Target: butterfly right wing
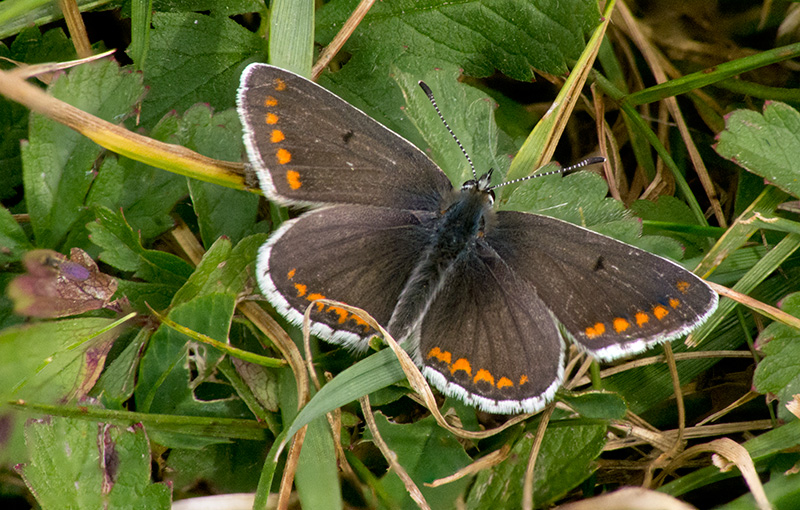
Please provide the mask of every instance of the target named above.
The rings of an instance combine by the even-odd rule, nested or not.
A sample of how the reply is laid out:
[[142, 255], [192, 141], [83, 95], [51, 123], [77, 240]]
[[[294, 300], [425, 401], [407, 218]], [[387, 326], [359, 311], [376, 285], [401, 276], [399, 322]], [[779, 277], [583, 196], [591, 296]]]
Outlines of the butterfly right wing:
[[[357, 205], [338, 205], [310, 211], [293, 220], [285, 222], [259, 251], [257, 272], [260, 288], [273, 306], [292, 323], [301, 325], [306, 308], [316, 299], [325, 298], [340, 301], [365, 310], [382, 325], [388, 324], [399, 295], [430, 235], [430, 229], [424, 213], [395, 209]], [[312, 333], [330, 342], [341, 344], [358, 351], [366, 349], [366, 340], [377, 333], [358, 317], [340, 308], [318, 303], [311, 314]]]

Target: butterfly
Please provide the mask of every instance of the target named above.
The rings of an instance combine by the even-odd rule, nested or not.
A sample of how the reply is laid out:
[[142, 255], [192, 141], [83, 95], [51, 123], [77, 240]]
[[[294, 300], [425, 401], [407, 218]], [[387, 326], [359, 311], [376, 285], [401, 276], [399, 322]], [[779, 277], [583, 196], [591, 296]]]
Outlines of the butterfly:
[[562, 331], [578, 346], [599, 360], [611, 360], [634, 354], [685, 334], [708, 318], [717, 305], [717, 294], [701, 279], [674, 262], [581, 227], [543, 215], [495, 210], [490, 171], [454, 188], [441, 169], [418, 148], [324, 88], [294, 73], [257, 62], [243, 70], [237, 101], [248, 157], [266, 197], [281, 204], [311, 208], [281, 225], [258, 251], [257, 277], [262, 293], [277, 311], [292, 323], [301, 324], [306, 308], [313, 303], [311, 333], [327, 341], [361, 352], [377, 332], [359, 317], [342, 308], [315, 301], [325, 297], [366, 310], [403, 344], [429, 381], [441, 392], [491, 413], [537, 412], [553, 398], [563, 379], [565, 348]]

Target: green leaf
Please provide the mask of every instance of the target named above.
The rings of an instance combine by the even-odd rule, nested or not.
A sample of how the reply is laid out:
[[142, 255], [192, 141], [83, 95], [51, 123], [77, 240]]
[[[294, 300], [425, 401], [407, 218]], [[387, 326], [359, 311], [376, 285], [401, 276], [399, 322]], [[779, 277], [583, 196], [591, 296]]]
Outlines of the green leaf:
[[[563, 76], [568, 70], [567, 62], [577, 58], [585, 44], [585, 34], [597, 23], [599, 14], [595, 2], [546, 0], [531, 3], [507, 2], [500, 0], [472, 0], [455, 4], [438, 0], [406, 0], [402, 1], [376, 3], [344, 48], [355, 56], [347, 65], [362, 66], [368, 61], [390, 62], [403, 53], [419, 61], [436, 61], [439, 66], [449, 64], [463, 68], [466, 75], [485, 77], [497, 70], [517, 80], [528, 81], [533, 77], [532, 68]], [[357, 0], [332, 1], [317, 13], [317, 41], [327, 44], [357, 3]]]
[[[449, 508], [470, 482], [465, 478], [434, 488], [423, 485], [450, 475], [469, 464], [471, 460], [455, 437], [440, 427], [432, 416], [427, 417], [410, 424], [393, 424], [381, 413], [375, 413], [375, 419], [379, 432], [390, 449], [397, 454], [397, 462], [403, 466], [422, 492], [431, 508]], [[382, 486], [399, 508], [417, 508], [400, 479], [390, 470], [381, 480]]]
[[383, 349], [348, 368], [339, 374], [322, 388], [300, 412], [289, 427], [287, 437], [290, 437], [306, 424], [315, 418], [321, 417], [326, 413], [405, 378], [405, 374], [391, 349]]
[[720, 155], [733, 161], [747, 170], [760, 176], [796, 197], [800, 197], [800, 180], [796, 163], [800, 157], [800, 113], [789, 105], [778, 102], [768, 102], [764, 104], [763, 115], [749, 110], [736, 110], [726, 118], [726, 130], [719, 134], [719, 142], [715, 148]]
[[39, 27], [27, 26], [20, 31], [10, 46], [10, 57], [14, 60], [29, 64], [72, 60], [76, 58], [76, 54], [74, 46], [62, 28], [56, 28], [42, 32]]
[[11, 213], [5, 208], [0, 205], [0, 266], [4, 266], [11, 262], [16, 262], [20, 260], [25, 252], [33, 249], [33, 245], [29, 241], [22, 228], [16, 221]]
[[[87, 212], [84, 207], [84, 199], [94, 179], [93, 168], [102, 151], [96, 144], [70, 128], [34, 113], [31, 118], [28, 144], [23, 144], [22, 155], [27, 206], [38, 247], [57, 249], [68, 233], [82, 220], [87, 221]], [[123, 117], [132, 113], [134, 104], [144, 93], [140, 75], [121, 71], [114, 61], [97, 61], [74, 68], [69, 74], [58, 77], [48, 89], [51, 95], [98, 117], [116, 123]]]
[[299, 462], [295, 476], [295, 481], [302, 508], [326, 509], [337, 510], [343, 507], [340, 482], [335, 451], [329, 423], [325, 418], [318, 418], [309, 424], [299, 458]]
[[[220, 352], [204, 344], [197, 344], [181, 333], [162, 325], [151, 338], [139, 367], [138, 382], [134, 395], [137, 410], [143, 412], [195, 416], [224, 417], [248, 417], [252, 415], [230, 387], [214, 379], [216, 364], [220, 358]], [[235, 297], [228, 294], [208, 294], [178, 305], [171, 309], [168, 319], [224, 343], [227, 337], [235, 305]], [[180, 434], [153, 433], [154, 440], [166, 446], [199, 448], [216, 440]]]
[[253, 12], [257, 12], [264, 7], [263, 3], [258, 0], [229, 0], [225, 2], [219, 2], [215, 0], [153, 0], [152, 7], [154, 11], [174, 12], [200, 12], [207, 11], [219, 16], [228, 16]]
[[252, 492], [257, 484], [260, 467], [266, 455], [265, 442], [238, 440], [228, 444], [219, 444], [206, 446], [200, 450], [176, 448], [172, 450], [166, 460], [165, 478], [176, 487], [194, 487], [200, 483], [210, 485], [215, 494], [226, 494]]
[[175, 294], [172, 304], [176, 305], [190, 300], [198, 296], [219, 293], [228, 294], [234, 298], [245, 290], [246, 286], [252, 277], [257, 251], [266, 240], [266, 235], [260, 234], [248, 237], [232, 248], [229, 240], [221, 238], [209, 248], [200, 263], [182, 288]]
[[26, 440], [31, 462], [18, 468], [42, 508], [46, 510], [67, 508], [74, 509], [170, 509], [171, 491], [167, 484], [150, 484], [150, 453], [148, 440], [143, 427], [121, 428], [85, 420], [53, 417], [45, 420], [34, 420], [26, 429]]
[[564, 401], [584, 418], [591, 419], [615, 419], [620, 420], [624, 418], [627, 411], [627, 407], [624, 401], [618, 394], [601, 391], [588, 391], [577, 394], [560, 395], [560, 400]]
[[501, 152], [500, 146], [510, 149], [511, 142], [506, 135], [498, 130], [494, 118], [495, 103], [489, 96], [474, 87], [458, 82], [458, 70], [450, 68], [428, 71], [423, 75], [397, 70], [392, 75], [404, 97], [406, 119], [415, 127], [415, 135], [419, 140], [418, 146], [425, 148], [429, 155], [441, 168], [456, 187], [473, 177], [472, 170], [458, 145], [454, 141], [418, 83], [421, 79], [432, 89], [436, 97], [438, 107], [472, 159], [479, 175], [493, 168], [499, 183], [510, 165], [510, 153]]
[[102, 207], [95, 208], [97, 216], [97, 221], [87, 225], [92, 242], [105, 250], [100, 255], [101, 260], [117, 268], [122, 270], [135, 272], [135, 276], [148, 281], [165, 284], [180, 285], [192, 274], [192, 267], [180, 258], [167, 252], [144, 249], [137, 234], [126, 221], [121, 212], [114, 212]]
[[[797, 507], [800, 500], [800, 474], [793, 472], [793, 467], [789, 466], [790, 470], [785, 470], [781, 471], [773, 470], [770, 474], [770, 479], [764, 485], [764, 489], [767, 499], [773, 508], [790, 510]], [[748, 492], [729, 503], [715, 507], [715, 510], [750, 510], [759, 508], [752, 493]]]
[[119, 333], [117, 329], [107, 330], [116, 322], [112, 319], [90, 318], [81, 318], [47, 322], [42, 322], [6, 328], [0, 332], [0, 358], [3, 362], [3, 368], [0, 372], [0, 406], [13, 399], [23, 399], [43, 403], [49, 403], [83, 396], [98, 377], [107, 353]]
[[[758, 468], [759, 467], [788, 451], [794, 451], [798, 448], [800, 433], [800, 419], [766, 432], [743, 443], [743, 446]], [[659, 491], [675, 496], [680, 496], [694, 490], [709, 486], [719, 481], [734, 477], [741, 478], [741, 473], [735, 469], [722, 471], [716, 466], [708, 466], [682, 476], [661, 487]]]
[[143, 71], [150, 91], [142, 106], [142, 124], [151, 125], [171, 110], [185, 111], [197, 102], [204, 102], [216, 109], [224, 109], [233, 105], [240, 74], [246, 64], [254, 60], [265, 60], [265, 40], [250, 32], [234, 21], [224, 17], [215, 17], [192, 13], [170, 13], [156, 12], [153, 16], [149, 50]]
[[[486, 77], [497, 70], [510, 77], [525, 81], [532, 80], [532, 69], [563, 76], [568, 70], [567, 63], [577, 59], [585, 46], [585, 35], [599, 20], [596, 2], [586, 0], [523, 2], [508, 2], [504, 0], [471, 0], [455, 3], [438, 0], [405, 0], [393, 2], [376, 2], [343, 49], [352, 56], [338, 72], [325, 74], [319, 79], [320, 83], [422, 148], [419, 137], [405, 120], [405, 113], [400, 107], [405, 101], [393, 78], [397, 69], [423, 80], [433, 69], [460, 70], [467, 76]], [[357, 4], [357, 0], [341, 0], [328, 3], [317, 12], [316, 42], [327, 45]], [[434, 88], [434, 92], [441, 101], [446, 96]], [[486, 127], [474, 123], [471, 128], [477, 131]]]
[[[210, 246], [220, 236], [225, 235], [235, 243], [247, 235], [254, 233], [259, 197], [252, 193], [243, 193], [239, 190], [225, 188], [213, 184], [190, 179], [188, 183], [194, 210], [198, 217], [198, 223], [204, 246]], [[244, 150], [243, 146], [241, 127], [236, 111], [232, 109], [212, 115], [211, 109], [204, 105], [196, 105], [187, 111], [183, 116], [181, 124], [185, 140], [184, 145], [206, 156], [225, 161], [239, 161]]]
[[[170, 215], [176, 203], [187, 194], [186, 178], [124, 157], [108, 155], [104, 160], [87, 199], [87, 204], [94, 206], [102, 206], [112, 210], [122, 209], [126, 219], [133, 230], [138, 232], [144, 241], [148, 241], [174, 226], [174, 221]], [[164, 117], [148, 135], [157, 140], [172, 143], [186, 144], [183, 120], [173, 113]]]
[[[788, 421], [797, 418], [785, 408], [785, 404], [792, 401], [794, 395], [800, 394], [800, 343], [800, 333], [794, 328], [778, 322], [773, 322], [764, 329], [759, 335], [755, 346], [765, 355], [757, 366], [753, 378], [753, 384], [756, 390], [762, 393], [774, 393], [781, 404], [778, 410], [779, 418]], [[779, 306], [782, 310], [796, 317], [800, 317], [800, 293], [794, 293], [782, 300]]]
[[139, 359], [144, 348], [152, 332], [149, 328], [143, 328], [138, 331], [133, 339], [125, 348], [104, 370], [93, 390], [94, 395], [100, 394], [105, 408], [122, 409], [125, 402], [132, 396], [134, 392]]
[[[534, 507], [543, 507], [559, 498], [588, 478], [595, 469], [594, 459], [601, 453], [605, 444], [606, 426], [568, 421], [553, 423], [547, 428], [534, 470]], [[524, 476], [533, 443], [533, 435], [529, 433], [517, 442], [506, 460], [493, 468], [479, 473], [467, 499], [467, 507], [472, 509], [493, 508], [491, 509], [519, 508], [522, 497]]]

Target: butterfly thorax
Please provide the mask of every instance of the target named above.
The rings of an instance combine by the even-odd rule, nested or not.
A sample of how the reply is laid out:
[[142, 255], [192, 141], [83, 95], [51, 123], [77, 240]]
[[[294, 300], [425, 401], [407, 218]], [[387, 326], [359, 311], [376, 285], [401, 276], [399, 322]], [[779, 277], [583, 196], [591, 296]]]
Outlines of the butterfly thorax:
[[389, 324], [389, 331], [398, 339], [407, 338], [416, 328], [433, 300], [437, 296], [453, 267], [459, 259], [474, 251], [479, 238], [483, 236], [487, 221], [487, 216], [492, 214], [492, 207], [494, 196], [488, 185], [490, 171], [479, 179], [465, 182], [445, 206], [431, 231], [430, 238], [418, 262], [407, 281], [401, 294]]

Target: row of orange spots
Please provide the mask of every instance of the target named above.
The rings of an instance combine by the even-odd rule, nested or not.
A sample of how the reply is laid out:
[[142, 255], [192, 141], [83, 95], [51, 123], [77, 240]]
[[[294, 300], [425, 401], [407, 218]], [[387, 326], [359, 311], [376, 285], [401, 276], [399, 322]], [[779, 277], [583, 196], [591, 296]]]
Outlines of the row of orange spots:
[[[335, 313], [338, 317], [337, 322], [343, 325], [348, 319], [353, 321], [359, 326], [364, 328], [365, 333], [371, 329], [370, 325], [356, 314], [352, 314], [340, 307], [329, 305], [326, 309], [323, 303], [317, 301], [316, 306], [318, 312], [326, 311]], [[293, 284], [297, 292], [297, 297], [304, 297], [310, 302], [327, 298], [323, 294], [314, 292], [308, 293], [307, 285], [297, 282]], [[296, 273], [296, 269], [294, 268], [287, 272], [287, 279], [292, 280]]]
[[[607, 330], [606, 325], [600, 321], [592, 325], [583, 330], [588, 338], [595, 338], [604, 334]], [[632, 327], [631, 322], [627, 319], [621, 317], [617, 317], [612, 320], [612, 326], [615, 333], [622, 333]], [[652, 307], [652, 315], [658, 320], [663, 320], [669, 313], [669, 309], [665, 306], [660, 304]], [[635, 323], [640, 328], [646, 325], [650, 320], [650, 316], [647, 312], [639, 310], [634, 315]], [[685, 281], [678, 281], [675, 287], [682, 293], [686, 293], [690, 287], [690, 283]], [[668, 302], [669, 306], [674, 309], [678, 308], [681, 304], [680, 300], [676, 298], [670, 298]]]
[[[478, 369], [474, 377], [472, 375], [472, 367], [468, 360], [464, 358], [460, 358], [453, 362], [452, 355], [449, 351], [442, 351], [439, 347], [435, 347], [426, 354], [428, 359], [433, 358], [449, 366], [451, 374], [455, 374], [459, 370], [463, 371], [470, 377], [473, 377], [473, 381], [476, 384], [481, 381], [488, 383], [500, 389], [514, 386], [513, 381], [505, 376], [499, 378], [496, 383], [494, 377], [488, 369]], [[527, 376], [521, 375], [519, 382], [520, 386], [528, 382]]]
[[[286, 170], [286, 180], [290, 188], [293, 190], [299, 189], [302, 185], [299, 172], [295, 170]], [[276, 160], [279, 165], [286, 165], [291, 161], [292, 155], [290, 151], [284, 148], [279, 148], [275, 153]], [[270, 131], [270, 142], [276, 144], [285, 140], [285, 135], [282, 130], [275, 128]], [[276, 114], [272, 112], [268, 112], [265, 116], [265, 121], [268, 126], [276, 126], [281, 118]], [[275, 96], [268, 95], [264, 101], [264, 106], [268, 108], [275, 108], [278, 104], [278, 100]], [[286, 89], [286, 84], [284, 80], [280, 79], [274, 79], [274, 89], [277, 91], [282, 91]]]

